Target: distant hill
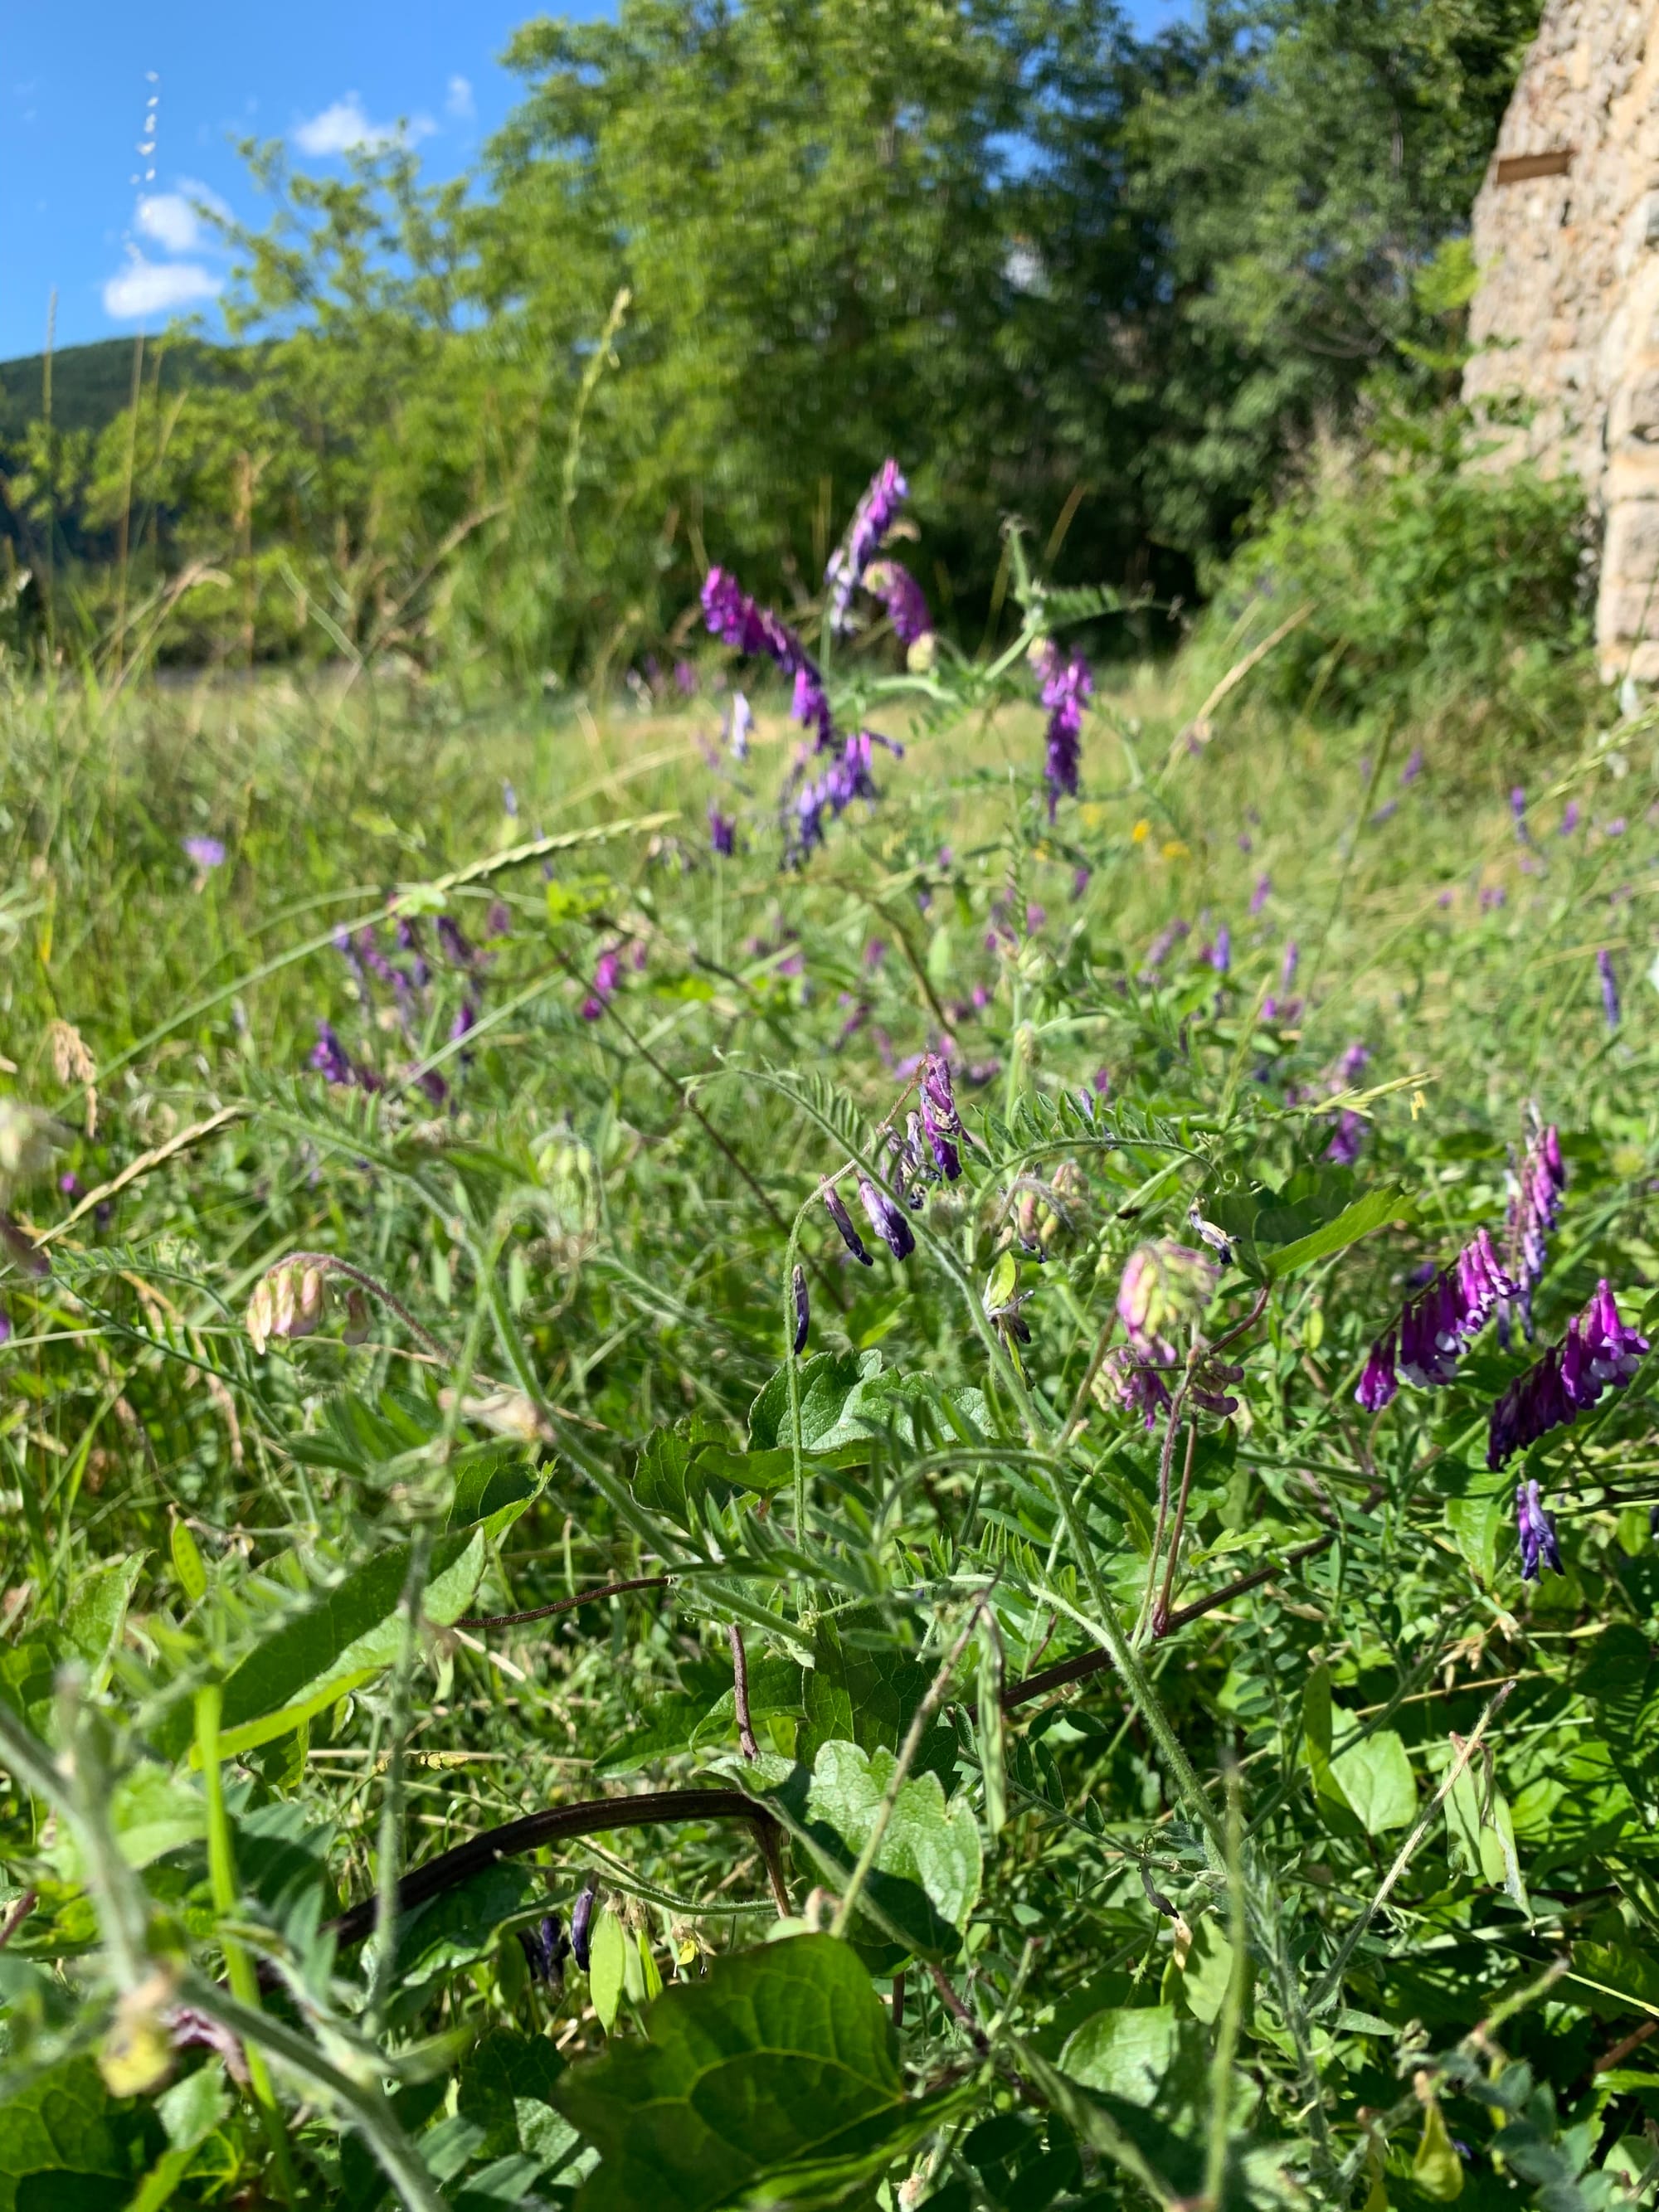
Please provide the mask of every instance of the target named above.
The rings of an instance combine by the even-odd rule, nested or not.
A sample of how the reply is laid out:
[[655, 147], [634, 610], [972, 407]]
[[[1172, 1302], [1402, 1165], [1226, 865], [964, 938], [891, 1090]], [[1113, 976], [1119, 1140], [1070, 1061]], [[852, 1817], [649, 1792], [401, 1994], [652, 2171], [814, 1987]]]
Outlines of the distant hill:
[[[125, 337], [59, 349], [52, 356], [52, 416], [59, 428], [100, 430], [128, 404], [131, 393], [135, 342]], [[192, 339], [155, 339], [146, 343], [143, 370], [147, 386], [154, 380], [159, 355], [161, 388], [170, 392], [224, 377], [236, 357], [233, 349], [215, 348]], [[36, 355], [0, 362], [0, 445], [14, 441], [42, 412], [45, 356]]]

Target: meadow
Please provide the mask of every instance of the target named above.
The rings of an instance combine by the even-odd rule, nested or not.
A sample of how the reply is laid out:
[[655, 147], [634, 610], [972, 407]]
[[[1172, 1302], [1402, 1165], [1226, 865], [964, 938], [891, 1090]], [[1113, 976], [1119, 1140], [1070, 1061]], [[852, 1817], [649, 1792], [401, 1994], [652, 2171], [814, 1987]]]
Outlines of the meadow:
[[374, 665], [198, 681], [8, 667], [0, 744], [0, 2212], [219, 2205], [899, 2208], [1535, 2204], [1559, 2212], [1644, 2201], [1659, 2169], [1658, 1431], [1644, 1346], [1659, 1311], [1653, 1231], [1659, 714], [1584, 683], [1530, 719], [1456, 681], [1337, 717], [1324, 684], [1273, 689], [1296, 610], [1261, 591], [1165, 664], [1098, 658], [1085, 695], [1067, 641], [1118, 618], [1023, 571], [996, 648], [901, 658], [881, 636], [824, 665], [836, 741], [815, 751], [740, 623], [615, 691], [507, 688]]

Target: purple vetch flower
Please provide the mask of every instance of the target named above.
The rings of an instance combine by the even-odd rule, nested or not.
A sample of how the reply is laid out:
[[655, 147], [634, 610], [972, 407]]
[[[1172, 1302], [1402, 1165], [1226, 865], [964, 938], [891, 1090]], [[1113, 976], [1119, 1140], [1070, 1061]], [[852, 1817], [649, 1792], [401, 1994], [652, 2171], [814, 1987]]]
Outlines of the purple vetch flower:
[[356, 1079], [356, 1072], [350, 1058], [335, 1030], [327, 1021], [319, 1018], [317, 1024], [317, 1039], [309, 1056], [309, 1065], [331, 1084], [342, 1085], [352, 1084]]
[[1136, 1357], [1167, 1366], [1174, 1364], [1176, 1353], [1170, 1334], [1200, 1321], [1214, 1294], [1222, 1270], [1207, 1255], [1166, 1238], [1137, 1247], [1124, 1265], [1115, 1308]]
[[708, 809], [708, 821], [711, 847], [717, 855], [732, 856], [735, 850], [736, 822], [734, 818], [723, 815], [715, 801], [710, 800]]
[[908, 648], [931, 636], [933, 629], [930, 610], [922, 587], [902, 563], [889, 559], [872, 564], [865, 580], [870, 590], [882, 600], [897, 640]]
[[925, 1062], [920, 1086], [920, 1102], [922, 1126], [939, 1172], [946, 1180], [956, 1180], [962, 1172], [957, 1143], [965, 1133], [955, 1101], [950, 1065], [942, 1054], [929, 1053]]
[[1080, 786], [1080, 744], [1083, 714], [1094, 690], [1092, 676], [1084, 656], [1075, 652], [1065, 659], [1052, 640], [1043, 640], [1033, 653], [1033, 665], [1041, 684], [1041, 702], [1048, 713], [1044, 782], [1048, 793], [1049, 820], [1054, 820], [1060, 795], [1077, 797]]
[[470, 968], [477, 963], [477, 954], [455, 921], [447, 914], [439, 914], [434, 925], [436, 936], [445, 956], [453, 964]]
[[1579, 805], [1576, 800], [1569, 800], [1564, 810], [1558, 833], [1562, 836], [1571, 836], [1579, 825], [1581, 816]]
[[1260, 915], [1272, 892], [1273, 886], [1271, 875], [1265, 872], [1257, 878], [1249, 903], [1249, 913], [1253, 918]]
[[1280, 988], [1288, 992], [1293, 985], [1299, 963], [1299, 946], [1294, 939], [1287, 940], [1281, 963], [1280, 978]]
[[690, 697], [695, 696], [699, 690], [699, 677], [696, 665], [684, 657], [676, 660], [673, 670], [674, 682], [682, 696]]
[[837, 1191], [832, 1187], [824, 1192], [824, 1203], [833, 1222], [848, 1249], [857, 1261], [866, 1267], [874, 1265], [872, 1260]]
[[1370, 817], [1370, 826], [1382, 826], [1393, 817], [1398, 811], [1400, 802], [1397, 799], [1392, 798], [1375, 809]]
[[1403, 786], [1410, 786], [1422, 772], [1425, 763], [1425, 757], [1422, 747], [1419, 745], [1414, 747], [1401, 773], [1401, 781]]
[[1253, 850], [1253, 840], [1248, 833], [1240, 832], [1236, 840], [1237, 848], [1242, 854], [1248, 854]]
[[1109, 1396], [1125, 1411], [1139, 1416], [1148, 1431], [1155, 1427], [1160, 1415], [1170, 1404], [1170, 1394], [1158, 1368], [1174, 1364], [1138, 1352], [1132, 1346], [1123, 1346], [1112, 1352], [1103, 1363], [1095, 1394], [1103, 1401]]
[[1093, 871], [1088, 864], [1080, 864], [1074, 868], [1070, 897], [1073, 902], [1078, 902], [1085, 896], [1091, 883]]
[[902, 758], [902, 746], [866, 729], [846, 739], [841, 755], [818, 780], [802, 787], [794, 803], [792, 857], [800, 861], [823, 840], [825, 814], [837, 818], [856, 798], [873, 803], [880, 796], [872, 772], [874, 747], [880, 746]]
[[806, 1280], [803, 1268], [797, 1264], [793, 1269], [792, 1287], [794, 1320], [792, 1350], [798, 1358], [806, 1345], [810, 1327], [810, 1304]]
[[851, 629], [850, 613], [853, 596], [878, 548], [884, 538], [909, 490], [897, 461], [890, 457], [883, 463], [860, 500], [843, 540], [830, 556], [824, 576], [830, 592], [829, 618], [833, 635], [844, 635]]
[[1028, 935], [1034, 935], [1043, 927], [1048, 918], [1046, 909], [1039, 902], [1028, 902], [1025, 911], [1025, 928]]
[[1648, 1340], [1621, 1321], [1610, 1285], [1603, 1278], [1585, 1309], [1570, 1322], [1563, 1344], [1549, 1347], [1537, 1362], [1509, 1386], [1492, 1408], [1486, 1464], [1494, 1470], [1555, 1427], [1574, 1424], [1578, 1412], [1594, 1407], [1607, 1388], [1625, 1389], [1649, 1347]]
[[1517, 1172], [1512, 1165], [1509, 1176], [1510, 1197], [1500, 1242], [1504, 1270], [1516, 1284], [1513, 1299], [1501, 1298], [1498, 1311], [1499, 1341], [1506, 1349], [1510, 1340], [1511, 1302], [1519, 1312], [1523, 1336], [1532, 1340], [1532, 1294], [1545, 1269], [1548, 1234], [1560, 1212], [1565, 1181], [1565, 1168], [1556, 1126], [1536, 1127]]
[[1158, 935], [1149, 948], [1146, 959], [1139, 972], [1143, 978], [1152, 979], [1157, 976], [1176, 945], [1190, 933], [1190, 925], [1177, 916]]
[[1544, 1510], [1538, 1481], [1529, 1480], [1517, 1486], [1516, 1494], [1517, 1531], [1522, 1557], [1522, 1580], [1539, 1580], [1540, 1562], [1557, 1574], [1565, 1571], [1553, 1517]]
[[915, 1250], [915, 1238], [902, 1212], [886, 1194], [879, 1190], [867, 1177], [860, 1176], [858, 1186], [860, 1200], [873, 1229], [897, 1260], [904, 1260]]
[[1482, 913], [1503, 909], [1507, 904], [1507, 891], [1502, 885], [1489, 885], [1480, 889], [1479, 902]]
[[1621, 1010], [1617, 981], [1611, 956], [1604, 946], [1596, 954], [1596, 966], [1605, 1018], [1609, 1030], [1616, 1030], [1620, 1024]]
[[449, 1032], [450, 1042], [459, 1042], [476, 1027], [479, 1018], [478, 1007], [471, 1000], [464, 998], [453, 1020]]
[[556, 1916], [544, 1916], [538, 1924], [518, 1930], [519, 1941], [532, 1978], [559, 1991], [563, 1985], [563, 1961], [571, 1950], [561, 1922]]
[[206, 874], [223, 865], [227, 856], [227, 849], [222, 841], [211, 836], [191, 836], [182, 840], [182, 850], [204, 879]]
[[1523, 787], [1516, 786], [1510, 790], [1509, 802], [1517, 835], [1523, 842], [1530, 842], [1526, 819], [1527, 800]]
[[508, 817], [516, 819], [519, 811], [519, 802], [514, 784], [509, 780], [504, 779], [502, 784], [502, 800], [504, 811]]
[[1231, 965], [1231, 933], [1229, 926], [1224, 922], [1218, 927], [1214, 940], [1206, 950], [1204, 957], [1216, 974], [1224, 975], [1229, 972]]
[[571, 1954], [579, 1969], [586, 1972], [589, 1969], [592, 1918], [598, 1890], [598, 1876], [590, 1875], [577, 1899], [572, 1912], [570, 1938]]
[[1375, 1413], [1385, 1407], [1397, 1394], [1399, 1383], [1396, 1370], [1396, 1337], [1393, 1329], [1374, 1342], [1354, 1396], [1365, 1411]]
[[1326, 1157], [1339, 1165], [1352, 1165], [1357, 1161], [1363, 1148], [1365, 1126], [1363, 1117], [1351, 1109], [1344, 1109], [1337, 1115], [1335, 1129], [1326, 1149]]
[[753, 714], [744, 694], [740, 690], [733, 694], [727, 729], [727, 744], [732, 757], [740, 763], [747, 759], [750, 738], [754, 725]]
[[1626, 835], [1628, 826], [1626, 818], [1621, 816], [1610, 818], [1602, 826], [1602, 834], [1607, 837], [1619, 837]]
[[834, 735], [830, 711], [820, 673], [799, 637], [770, 611], [759, 608], [727, 571], [711, 567], [701, 595], [709, 631], [747, 656], [764, 654], [794, 681], [793, 711], [796, 719], [814, 732], [820, 750], [830, 744]]

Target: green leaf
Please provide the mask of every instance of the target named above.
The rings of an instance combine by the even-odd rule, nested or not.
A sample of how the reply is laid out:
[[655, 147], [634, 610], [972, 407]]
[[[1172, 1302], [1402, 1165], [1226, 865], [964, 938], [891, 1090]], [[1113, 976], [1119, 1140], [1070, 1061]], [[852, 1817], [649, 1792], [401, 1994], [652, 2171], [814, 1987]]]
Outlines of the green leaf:
[[595, 1915], [591, 1931], [589, 1981], [591, 1996], [597, 2014], [608, 2035], [613, 2028], [625, 1984], [628, 1942], [619, 1919], [605, 1906]]
[[[953, 1388], [940, 1393], [930, 1377], [887, 1369], [878, 1349], [859, 1352], [817, 1354], [799, 1365], [802, 1449], [814, 1454], [830, 1453], [892, 1434], [902, 1443], [915, 1446], [921, 1423], [950, 1436], [957, 1424], [969, 1437], [984, 1437], [990, 1431], [983, 1394], [974, 1388]], [[789, 1451], [791, 1435], [787, 1368], [772, 1376], [750, 1408], [750, 1452]], [[951, 1424], [938, 1402], [942, 1397], [957, 1419]]]
[[398, 1992], [415, 1992], [417, 2002], [424, 1999], [423, 1985], [436, 1977], [490, 1955], [504, 1925], [525, 1916], [535, 1902], [542, 1886], [537, 1870], [519, 1861], [500, 1860], [402, 1918], [398, 1927], [394, 1984]]
[[1465, 1765], [1443, 1802], [1449, 1858], [1477, 1879], [1505, 1889], [1522, 1911], [1531, 1911], [1520, 1866], [1510, 1807], [1501, 1792], [1478, 1775], [1472, 1765]]
[[705, 1980], [668, 1989], [646, 2014], [647, 2040], [614, 2044], [599, 2061], [571, 2069], [554, 2090], [554, 2102], [600, 2150], [601, 2162], [576, 2197], [577, 2212], [708, 2212], [737, 2203], [787, 2202], [797, 2212], [836, 2203], [872, 2181], [898, 2154], [939, 2124], [964, 2092], [915, 2099], [905, 2094], [887, 2014], [851, 1947], [823, 1935], [802, 1935], [714, 1962]]
[[155, 2110], [167, 2135], [167, 2148], [143, 2179], [126, 2212], [156, 2212], [170, 2200], [188, 2172], [201, 2146], [228, 2117], [231, 2108], [221, 2063], [212, 2063], [176, 2081], [156, 2100]]
[[[956, 1956], [961, 1947], [961, 1930], [944, 1917], [919, 1879], [878, 1865], [872, 1869], [858, 1902], [860, 1912], [894, 1942], [920, 1956], [939, 1960]], [[827, 1820], [813, 1816], [808, 1808], [814, 1776], [798, 1761], [776, 1782], [764, 1786], [746, 1779], [744, 1788], [777, 1817], [832, 1887], [839, 1887], [856, 1862], [857, 1851]]]
[[[978, 1826], [964, 1796], [947, 1802], [939, 1777], [933, 1773], [907, 1775], [900, 1788], [874, 1863], [879, 1870], [919, 1883], [945, 1920], [963, 1929], [979, 1893], [983, 1870]], [[807, 1802], [809, 1818], [825, 1820], [858, 1855], [873, 1831], [877, 1812], [897, 1769], [896, 1755], [884, 1747], [869, 1754], [853, 1743], [831, 1741], [818, 1750]]]
[[458, 2074], [457, 2106], [461, 2115], [479, 2124], [486, 2131], [481, 2154], [495, 2158], [516, 2148], [533, 2152], [533, 2144], [525, 2142], [518, 2110], [521, 2104], [540, 2108], [555, 2128], [567, 2131], [567, 2124], [549, 2110], [552, 2089], [566, 2067], [563, 2059], [546, 2036], [526, 2036], [499, 2027], [482, 2036], [463, 2057]]
[[1402, 1739], [1395, 1730], [1378, 1730], [1334, 1757], [1330, 1768], [1343, 1796], [1369, 1835], [1375, 1836], [1410, 1826], [1417, 1814], [1417, 1796], [1415, 1781]]
[[1060, 2069], [1083, 2086], [1108, 2093], [1138, 2106], [1152, 2107], [1176, 2057], [1181, 2027], [1173, 2006], [1109, 2008], [1095, 2014], [1077, 2029], [1061, 2051]]
[[131, 1595], [143, 1565], [143, 1553], [113, 1560], [87, 1571], [78, 1577], [59, 1625], [65, 1656], [79, 1661], [86, 1674], [88, 1690], [94, 1695], [101, 1692], [107, 1680], [111, 1656], [123, 1632]]
[[1262, 1264], [1269, 1279], [1278, 1281], [1342, 1249], [1392, 1220], [1409, 1213], [1412, 1204], [1401, 1191], [1391, 1187], [1373, 1193], [1346, 1207], [1337, 1218], [1313, 1232], [1264, 1255]]
[[[830, 1741], [851, 1741], [866, 1750], [898, 1747], [937, 1671], [884, 1639], [886, 1632], [878, 1608], [860, 1607], [819, 1620], [813, 1634], [814, 1665], [802, 1673], [802, 1696], [805, 1718], [796, 1739], [796, 1759], [811, 1765], [823, 1745]], [[936, 1771], [945, 1782], [953, 1779], [957, 1739], [946, 1724], [939, 1723], [927, 1732], [913, 1771]]]
[[92, 2057], [80, 2055], [53, 2065], [7, 2095], [0, 2121], [0, 2212], [17, 2212], [20, 2185], [29, 2181], [31, 2199], [43, 2207], [60, 2203], [78, 2212], [123, 2212], [141, 2175], [166, 2148], [165, 2134], [152, 2109], [110, 2097]]

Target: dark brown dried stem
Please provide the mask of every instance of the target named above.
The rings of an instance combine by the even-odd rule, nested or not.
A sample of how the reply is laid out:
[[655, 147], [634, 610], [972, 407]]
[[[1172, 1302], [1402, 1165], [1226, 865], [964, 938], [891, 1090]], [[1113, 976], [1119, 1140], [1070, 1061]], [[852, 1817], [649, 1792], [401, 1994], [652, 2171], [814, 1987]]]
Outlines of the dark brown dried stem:
[[0, 1925], [0, 1951], [5, 1948], [18, 1928], [27, 1920], [38, 1901], [37, 1892], [32, 1887], [25, 1890], [10, 1908]]
[[746, 1760], [752, 1761], [758, 1757], [758, 1745], [753, 1732], [750, 1711], [747, 1663], [741, 1629], [738, 1623], [732, 1622], [728, 1630], [732, 1659], [734, 1703], [741, 1753]]
[[666, 1586], [672, 1578], [665, 1574], [623, 1580], [577, 1594], [544, 1606], [498, 1616], [462, 1616], [453, 1626], [470, 1631], [511, 1627], [558, 1615], [581, 1605], [631, 1591]]
[[[778, 1823], [768, 1810], [738, 1790], [714, 1789], [655, 1792], [550, 1808], [484, 1832], [406, 1874], [398, 1886], [398, 1911], [402, 1916], [505, 1859], [586, 1835], [634, 1826], [711, 1820], [739, 1820], [752, 1826], [765, 1858], [781, 1915], [788, 1910], [787, 1894], [782, 1891]], [[374, 1925], [375, 1900], [368, 1899], [339, 1916], [328, 1927], [341, 1947], [363, 1942]]]

